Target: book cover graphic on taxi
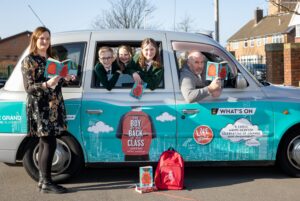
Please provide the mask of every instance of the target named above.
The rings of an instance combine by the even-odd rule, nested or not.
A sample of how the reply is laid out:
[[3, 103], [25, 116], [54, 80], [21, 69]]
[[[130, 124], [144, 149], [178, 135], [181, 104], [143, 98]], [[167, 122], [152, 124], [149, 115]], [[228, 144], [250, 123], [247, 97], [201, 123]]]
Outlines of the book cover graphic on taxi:
[[227, 70], [228, 72], [227, 66], [227, 62], [225, 61], [219, 63], [215, 62], [212, 62], [208, 61], [206, 67], [206, 80], [210, 80], [211, 81], [217, 77], [217, 75], [220, 79], [225, 80], [227, 80]]
[[51, 78], [57, 75], [64, 77], [68, 74], [77, 76], [77, 65], [70, 59], [69, 59], [62, 61], [57, 60], [52, 58], [48, 58], [46, 62], [46, 67], [44, 75], [47, 78]]
[[140, 99], [142, 99], [140, 98], [142, 97], [145, 87], [146, 89], [147, 83], [143, 83], [143, 84], [138, 82], [134, 82], [136, 83], [134, 84], [132, 89], [131, 90], [130, 95], [135, 98]]
[[144, 187], [153, 187], [153, 170], [152, 166], [144, 166], [139, 168], [139, 178], [140, 182], [139, 187], [143, 188]]

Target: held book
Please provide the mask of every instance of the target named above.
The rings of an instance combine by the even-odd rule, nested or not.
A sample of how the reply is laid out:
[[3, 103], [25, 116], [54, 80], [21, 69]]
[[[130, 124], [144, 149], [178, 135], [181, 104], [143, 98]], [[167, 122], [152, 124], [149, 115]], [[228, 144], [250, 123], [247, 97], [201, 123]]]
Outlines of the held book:
[[228, 72], [227, 62], [225, 61], [219, 63], [215, 62], [212, 62], [208, 61], [206, 67], [206, 80], [211, 80], [211, 81], [215, 79], [215, 77], [218, 77], [223, 80], [227, 80], [227, 76]]
[[70, 59], [69, 59], [62, 61], [57, 60], [52, 58], [48, 58], [46, 62], [46, 67], [44, 75], [47, 78], [51, 78], [57, 75], [64, 77], [68, 75], [73, 75], [77, 76], [78, 66]]
[[147, 85], [147, 83], [142, 83], [144, 84], [136, 82], [135, 83], [130, 92], [130, 95], [135, 98], [137, 99], [141, 99], [142, 96]]

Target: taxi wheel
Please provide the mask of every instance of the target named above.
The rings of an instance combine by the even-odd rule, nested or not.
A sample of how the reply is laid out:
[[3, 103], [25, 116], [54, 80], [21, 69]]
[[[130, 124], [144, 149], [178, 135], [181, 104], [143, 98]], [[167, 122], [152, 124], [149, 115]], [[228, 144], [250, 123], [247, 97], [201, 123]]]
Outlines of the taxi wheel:
[[[75, 175], [80, 171], [83, 166], [83, 157], [82, 152], [78, 143], [73, 137], [69, 136], [62, 136], [57, 139], [57, 147], [53, 158], [52, 165], [52, 180], [56, 182], [63, 182]], [[38, 180], [39, 175], [38, 166], [38, 140], [33, 140], [26, 150], [23, 159], [23, 165], [28, 174], [35, 180]]]
[[283, 139], [279, 146], [279, 149], [277, 155], [277, 160], [278, 164], [284, 172], [291, 176], [296, 177], [300, 177], [300, 129], [295, 129], [287, 134]]

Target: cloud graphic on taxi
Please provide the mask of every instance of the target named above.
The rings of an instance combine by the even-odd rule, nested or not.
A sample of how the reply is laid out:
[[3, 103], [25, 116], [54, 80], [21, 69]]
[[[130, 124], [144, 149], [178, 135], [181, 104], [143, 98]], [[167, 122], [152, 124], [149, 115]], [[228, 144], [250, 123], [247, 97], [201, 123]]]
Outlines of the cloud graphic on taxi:
[[101, 121], [100, 121], [98, 122], [93, 126], [89, 127], [88, 128], [88, 132], [92, 132], [96, 134], [101, 133], [107, 133], [113, 131], [114, 129], [108, 125]]
[[245, 145], [250, 146], [260, 146], [260, 142], [256, 139], [263, 137], [263, 134], [261, 130], [259, 130], [258, 126], [254, 125], [248, 120], [244, 118], [242, 118], [237, 120], [234, 124], [228, 124], [226, 127], [221, 130], [220, 134], [223, 139], [229, 140], [232, 142], [236, 142], [245, 141]]
[[159, 116], [156, 117], [156, 120], [159, 121], [163, 122], [168, 121], [174, 121], [176, 118], [168, 113], [169, 112], [165, 112], [163, 113]]

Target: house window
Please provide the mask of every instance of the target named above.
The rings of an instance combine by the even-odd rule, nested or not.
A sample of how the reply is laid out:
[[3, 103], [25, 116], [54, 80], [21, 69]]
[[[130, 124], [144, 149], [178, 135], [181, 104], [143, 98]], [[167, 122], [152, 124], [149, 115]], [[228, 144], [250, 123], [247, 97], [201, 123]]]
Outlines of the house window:
[[272, 43], [283, 43], [283, 35], [279, 34], [277, 35], [273, 35], [272, 38]]
[[239, 48], [239, 42], [233, 42], [232, 44], [232, 48], [235, 50]]
[[248, 46], [248, 40], [245, 40], [244, 43], [244, 48], [247, 48]]
[[296, 26], [296, 37], [300, 37], [300, 24], [299, 24], [297, 25]]
[[257, 38], [256, 41], [257, 46], [261, 46], [262, 42], [262, 39], [261, 38]]
[[268, 44], [268, 39], [269, 38], [265, 37], [263, 39], [263, 45]]
[[250, 47], [254, 47], [254, 41], [255, 41], [252, 37], [249, 41], [250, 45]]

